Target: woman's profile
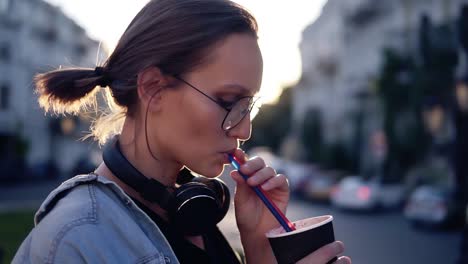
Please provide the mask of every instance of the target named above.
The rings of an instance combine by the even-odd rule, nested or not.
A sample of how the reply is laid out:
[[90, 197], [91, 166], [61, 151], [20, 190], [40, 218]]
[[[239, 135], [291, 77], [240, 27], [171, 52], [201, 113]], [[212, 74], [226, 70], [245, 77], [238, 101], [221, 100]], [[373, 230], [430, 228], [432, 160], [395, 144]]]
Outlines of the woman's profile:
[[[262, 57], [257, 41], [257, 21], [247, 10], [235, 3], [227, 0], [151, 0], [135, 17], [121, 37], [114, 51], [104, 63], [93, 69], [61, 69], [37, 75], [35, 80], [40, 104], [46, 111], [76, 114], [94, 102], [98, 89], [104, 89], [112, 112], [97, 119], [92, 128], [92, 135], [104, 145], [103, 162], [90, 174], [76, 176], [64, 182], [50, 193], [35, 215], [35, 225], [16, 253], [12, 263], [276, 263], [265, 233], [279, 224], [252, 191], [250, 186], [261, 186], [284, 213], [289, 200], [289, 190], [286, 175], [278, 174], [259, 157], [248, 159], [239, 146], [240, 142], [248, 140], [251, 132], [250, 112], [258, 101], [256, 95], [261, 87], [263, 64]], [[245, 256], [242, 261], [216, 226], [224, 216], [231, 202], [229, 192], [222, 182], [216, 178], [230, 162], [227, 155], [232, 155], [245, 163], [239, 169], [250, 178], [246, 182], [236, 170], [230, 173], [237, 186], [233, 197], [237, 223]], [[298, 263], [326, 263], [343, 252], [343, 243], [334, 241], [306, 257]], [[351, 263], [349, 257], [341, 257], [334, 263]]]

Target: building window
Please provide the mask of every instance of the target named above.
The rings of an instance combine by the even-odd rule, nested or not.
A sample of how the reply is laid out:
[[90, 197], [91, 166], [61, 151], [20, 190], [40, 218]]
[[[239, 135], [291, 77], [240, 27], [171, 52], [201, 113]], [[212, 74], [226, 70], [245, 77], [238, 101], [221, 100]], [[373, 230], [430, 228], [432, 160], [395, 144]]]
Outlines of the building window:
[[54, 28], [50, 27], [37, 27], [32, 29], [34, 34], [40, 39], [45, 42], [50, 43], [57, 41], [58, 37], [58, 33]]
[[0, 13], [2, 13], [6, 14], [10, 7], [10, 0], [0, 0]]
[[6, 43], [0, 43], [0, 61], [10, 61], [11, 59], [11, 51], [10, 46]]
[[382, 16], [384, 5], [379, 2], [370, 2], [361, 5], [354, 11], [347, 15], [346, 19], [346, 23], [356, 27], [361, 27], [366, 26], [372, 23], [373, 21], [378, 19], [381, 14]]
[[74, 46], [74, 52], [77, 57], [81, 57], [86, 55], [87, 51], [87, 47], [83, 44], [78, 44]]
[[4, 84], [0, 86], [0, 110], [6, 110], [9, 108], [10, 92], [10, 88], [8, 85]]

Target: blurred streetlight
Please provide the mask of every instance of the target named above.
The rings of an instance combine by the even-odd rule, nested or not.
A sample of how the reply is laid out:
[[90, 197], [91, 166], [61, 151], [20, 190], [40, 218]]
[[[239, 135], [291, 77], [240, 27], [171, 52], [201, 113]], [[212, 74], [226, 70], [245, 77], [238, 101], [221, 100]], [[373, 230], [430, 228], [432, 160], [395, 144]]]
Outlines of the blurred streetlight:
[[441, 130], [442, 130], [445, 119], [445, 115], [446, 115], [445, 111], [441, 105], [435, 105], [429, 108], [428, 108], [423, 111], [423, 117], [425, 125], [431, 135], [431, 136], [436, 137], [440, 134]]
[[468, 85], [467, 83], [463, 81], [459, 81], [456, 85], [455, 94], [457, 104], [460, 111], [465, 113], [468, 112]]
[[61, 130], [63, 134], [64, 135], [68, 135], [72, 134], [72, 133], [75, 129], [76, 125], [75, 120], [69, 117], [65, 117], [61, 119], [60, 124]]
[[455, 196], [460, 203], [462, 207], [465, 207], [465, 225], [461, 240], [459, 260], [458, 260], [457, 264], [463, 264], [468, 263], [468, 196], [466, 193], [466, 189], [468, 186], [468, 168], [466, 164], [466, 159], [468, 156], [468, 139], [467, 135], [468, 131], [468, 78], [464, 78], [457, 81], [455, 88], [455, 99], [456, 103], [455, 114], [456, 139], [454, 152], [455, 160], [456, 190]]

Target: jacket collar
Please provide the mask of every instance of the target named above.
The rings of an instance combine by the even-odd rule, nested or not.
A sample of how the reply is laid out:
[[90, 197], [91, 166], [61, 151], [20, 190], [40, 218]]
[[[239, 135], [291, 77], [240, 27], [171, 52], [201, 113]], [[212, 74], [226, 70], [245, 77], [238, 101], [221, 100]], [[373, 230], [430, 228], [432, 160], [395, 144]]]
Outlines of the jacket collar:
[[98, 175], [94, 173], [78, 175], [65, 181], [52, 191], [43, 202], [39, 208], [35, 215], [34, 220], [36, 226], [53, 208], [58, 201], [70, 190], [79, 185], [92, 183], [95, 182], [107, 185], [113, 189], [121, 199], [127, 199], [127, 196], [121, 188], [114, 182], [104, 177]]

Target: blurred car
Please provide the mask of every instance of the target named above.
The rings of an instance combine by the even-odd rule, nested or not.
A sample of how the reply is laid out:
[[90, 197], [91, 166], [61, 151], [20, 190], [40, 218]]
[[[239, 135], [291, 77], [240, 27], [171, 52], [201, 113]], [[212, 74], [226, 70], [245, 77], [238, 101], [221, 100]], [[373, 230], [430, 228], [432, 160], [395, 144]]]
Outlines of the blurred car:
[[441, 227], [439, 228], [452, 227], [461, 227], [464, 223], [465, 209], [454, 201], [452, 193], [448, 187], [429, 185], [422, 185], [414, 190], [410, 195], [404, 209], [404, 215], [410, 222], [414, 226]]
[[37, 179], [41, 180], [45, 179], [50, 180], [57, 179], [59, 176], [59, 169], [56, 163], [56, 162], [51, 159], [45, 159], [47, 160], [43, 160], [35, 162], [31, 165], [29, 169], [30, 171], [30, 175], [31, 179]]
[[309, 177], [314, 170], [314, 166], [310, 164], [291, 161], [284, 161], [283, 167], [279, 170], [276, 171], [286, 175], [288, 179], [289, 185], [290, 190], [293, 195], [297, 194], [303, 187], [303, 184], [306, 178]]
[[342, 179], [333, 189], [331, 193], [331, 203], [338, 208], [344, 209], [370, 211], [378, 209], [387, 209], [400, 207], [404, 200], [404, 188], [402, 184], [394, 183], [383, 183], [380, 178], [373, 178], [369, 180], [365, 180], [358, 176], [349, 176]]
[[268, 166], [270, 166], [278, 171], [278, 170], [282, 170], [284, 166], [284, 164], [281, 158], [276, 155], [269, 147], [260, 146], [252, 148], [248, 151], [247, 152], [248, 157], [251, 158], [255, 156], [258, 156], [262, 158]]
[[91, 159], [86, 156], [82, 156], [77, 160], [75, 164], [71, 170], [69, 178], [70, 177], [71, 177], [82, 174], [88, 174], [92, 172], [97, 168], [99, 164], [97, 164], [91, 160]]
[[284, 159], [272, 152], [270, 148], [260, 146], [250, 149], [247, 153], [250, 158], [256, 156], [262, 157], [266, 164], [276, 170], [277, 173], [286, 175], [288, 179], [291, 192], [294, 193], [300, 183], [302, 178], [306, 176], [311, 167], [310, 164], [296, 162]]
[[300, 182], [296, 191], [298, 195], [302, 198], [318, 202], [329, 202], [331, 194], [335, 187], [341, 174], [338, 173], [322, 171], [316, 168], [312, 168], [306, 177], [302, 178]]

